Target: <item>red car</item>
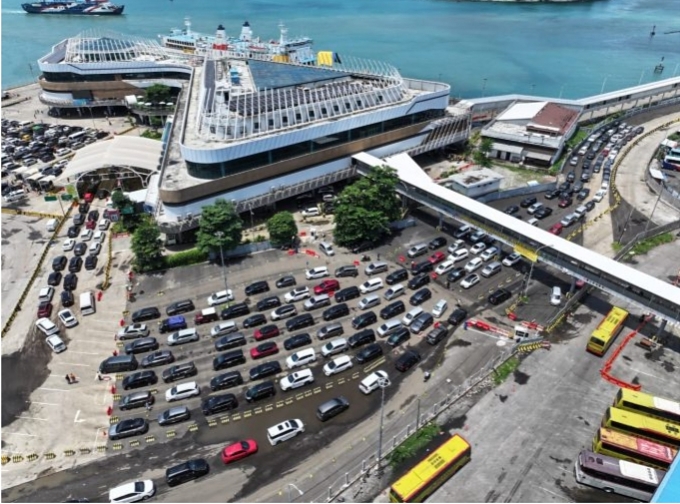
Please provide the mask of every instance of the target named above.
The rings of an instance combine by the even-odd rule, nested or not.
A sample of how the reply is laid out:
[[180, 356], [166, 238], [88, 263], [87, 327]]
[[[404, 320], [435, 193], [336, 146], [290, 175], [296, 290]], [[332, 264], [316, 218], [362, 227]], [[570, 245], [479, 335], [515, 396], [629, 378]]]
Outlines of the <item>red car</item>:
[[92, 220], [88, 220], [85, 224], [86, 229], [94, 230], [96, 227], [97, 222]]
[[557, 223], [555, 224], [549, 228], [549, 232], [556, 235], [562, 234], [561, 233], [563, 229], [563, 225], [561, 223]]
[[433, 264], [437, 264], [445, 260], [446, 256], [443, 252], [439, 251], [437, 252], [436, 252], [429, 258], [429, 262]]
[[330, 279], [322, 281], [319, 285], [314, 287], [314, 291], [315, 295], [326, 294], [338, 290], [340, 286], [338, 281], [334, 279]]
[[37, 315], [39, 318], [46, 317], [50, 317], [52, 312], [53, 306], [51, 302], [47, 301], [44, 301], [40, 303], [38, 308]]
[[250, 350], [251, 358], [253, 359], [257, 359], [276, 354], [280, 351], [276, 343], [272, 341], [263, 343], [255, 347]]
[[564, 198], [559, 201], [558, 206], [561, 208], [565, 208], [569, 206], [573, 203], [573, 200], [570, 198]]
[[232, 463], [247, 457], [257, 452], [258, 450], [258, 446], [255, 440], [247, 439], [248, 440], [238, 441], [225, 447], [222, 452], [221, 457], [224, 464]]
[[275, 337], [280, 335], [280, 330], [276, 325], [271, 324], [265, 325], [254, 331], [254, 336], [255, 340], [259, 341]]

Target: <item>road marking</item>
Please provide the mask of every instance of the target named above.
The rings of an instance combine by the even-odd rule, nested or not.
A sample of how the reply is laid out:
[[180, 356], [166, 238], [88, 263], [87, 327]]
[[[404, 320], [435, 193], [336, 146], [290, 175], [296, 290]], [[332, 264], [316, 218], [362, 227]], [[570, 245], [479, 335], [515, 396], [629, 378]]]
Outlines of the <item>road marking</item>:
[[48, 419], [44, 419], [36, 417], [19, 416], [16, 418], [25, 419], [29, 419], [41, 421], [49, 421]]
[[[90, 365], [78, 363], [72, 363], [68, 362], [58, 361], [59, 362], [55, 362], [55, 364], [66, 365], [70, 366], [87, 367], [93, 367]], [[73, 353], [80, 353], [78, 352], [70, 352]]]
[[74, 423], [80, 423], [86, 421], [83, 419], [78, 419], [81, 410], [77, 410], [74, 420]]
[[57, 389], [51, 388], [39, 387], [38, 390], [56, 391], [63, 392], [69, 392], [72, 390], [66, 389]]
[[50, 403], [33, 401], [27, 400], [26, 403], [36, 404], [43, 405], [60, 406], [60, 404], [56, 403]]
[[100, 355], [100, 353], [94, 352], [80, 352], [71, 350], [70, 353], [80, 354], [89, 355]]
[[15, 435], [31, 437], [37, 437], [37, 435], [26, 434], [22, 433], [18, 433], [6, 432], [7, 431], [3, 432], [3, 436], [10, 435]]

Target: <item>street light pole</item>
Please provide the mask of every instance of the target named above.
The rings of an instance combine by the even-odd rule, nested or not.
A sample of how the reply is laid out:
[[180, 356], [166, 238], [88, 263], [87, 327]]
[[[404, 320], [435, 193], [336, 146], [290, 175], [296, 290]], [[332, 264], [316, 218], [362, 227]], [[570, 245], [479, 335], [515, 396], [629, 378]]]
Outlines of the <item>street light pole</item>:
[[378, 454], [377, 458], [378, 462], [378, 476], [382, 477], [381, 461], [382, 457], [383, 426], [384, 418], [384, 408], [385, 388], [389, 385], [389, 381], [384, 378], [379, 378], [378, 384], [381, 389], [381, 398], [380, 421], [379, 431], [378, 450]]
[[604, 89], [608, 78], [610, 76], [609, 74], [604, 77], [603, 82], [601, 88], [600, 94], [602, 94], [604, 93]]
[[213, 234], [220, 240], [219, 244], [220, 250], [221, 265], [225, 289], [226, 292], [228, 290], [226, 272], [224, 261], [223, 249], [222, 244], [222, 239], [224, 236], [224, 231], [217, 231]]
[[[663, 182], [665, 181], [665, 175], [664, 175], [660, 182], [659, 190], [659, 194], [653, 207], [652, 211], [648, 220], [645, 226], [644, 233], [646, 234], [647, 231], [650, 223], [654, 214], [656, 208], [662, 195], [662, 191], [664, 190], [664, 186]], [[643, 238], [644, 240], [644, 235]]]
[[528, 276], [524, 289], [523, 293], [523, 297], [526, 297], [528, 288], [533, 274], [534, 265], [538, 260], [538, 253], [543, 249], [547, 247], [551, 247], [551, 244], [544, 244], [537, 249], [535, 253], [536, 255], [536, 260], [531, 262], [530, 270]]
[[305, 493], [303, 491], [299, 489], [296, 485], [292, 483], [288, 483], [286, 486], [288, 495], [288, 502], [292, 502], [291, 489], [291, 487], [297, 491], [299, 495], [297, 496], [301, 496]]

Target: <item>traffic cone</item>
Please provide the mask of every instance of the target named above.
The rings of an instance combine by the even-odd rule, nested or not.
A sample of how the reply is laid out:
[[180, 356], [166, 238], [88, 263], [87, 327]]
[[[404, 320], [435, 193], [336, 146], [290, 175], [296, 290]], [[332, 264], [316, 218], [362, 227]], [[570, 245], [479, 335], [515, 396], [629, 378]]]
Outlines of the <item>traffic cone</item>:
[[113, 410], [112, 406], [109, 405], [106, 410], [107, 416], [111, 416]]

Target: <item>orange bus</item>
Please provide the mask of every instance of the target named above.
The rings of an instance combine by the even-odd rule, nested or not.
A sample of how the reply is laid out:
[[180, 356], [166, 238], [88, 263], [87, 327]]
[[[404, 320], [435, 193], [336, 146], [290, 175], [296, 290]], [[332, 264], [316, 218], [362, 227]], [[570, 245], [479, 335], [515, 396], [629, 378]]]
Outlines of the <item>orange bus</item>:
[[677, 454], [678, 450], [652, 441], [616, 431], [603, 427], [598, 430], [592, 444], [592, 451], [597, 453], [631, 461], [664, 470], [668, 469], [674, 458]]

